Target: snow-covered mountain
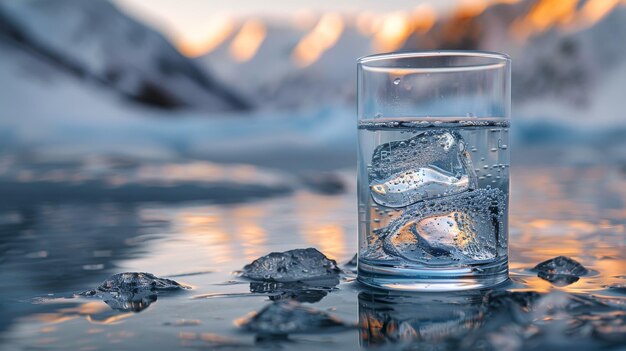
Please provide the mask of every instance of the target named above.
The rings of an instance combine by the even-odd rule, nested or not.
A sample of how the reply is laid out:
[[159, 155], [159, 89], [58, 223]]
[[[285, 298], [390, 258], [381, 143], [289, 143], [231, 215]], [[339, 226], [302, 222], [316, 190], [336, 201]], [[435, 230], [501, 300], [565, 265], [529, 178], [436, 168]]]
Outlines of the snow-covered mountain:
[[[431, 49], [473, 49], [506, 52], [513, 57], [513, 95], [514, 111], [523, 118], [558, 118], [564, 121], [584, 121], [592, 113], [595, 119], [606, 124], [624, 120], [621, 100], [612, 90], [617, 81], [626, 81], [626, 47], [618, 38], [626, 37], [626, 6], [619, 6], [597, 23], [581, 30], [570, 30], [557, 26], [523, 40], [514, 38], [512, 24], [527, 15], [537, 1], [527, 1], [504, 3], [489, 7], [478, 15], [469, 15], [459, 12], [442, 13], [435, 25], [427, 33], [416, 33], [409, 37], [401, 49], [405, 51]], [[265, 106], [272, 106], [276, 108], [314, 106], [330, 102], [354, 103], [356, 58], [373, 52], [372, 38], [360, 33], [353, 22], [346, 20], [340, 39], [310, 66], [299, 67], [292, 58], [294, 48], [307, 33], [287, 23], [269, 25], [266, 38], [251, 61], [238, 62], [229, 57], [228, 50], [233, 38], [223, 42], [217, 49], [197, 59], [202, 64], [227, 77], [235, 77], [233, 86]]]
[[354, 100], [356, 71], [355, 64], [356, 59], [370, 52], [370, 39], [360, 35], [354, 27], [349, 27], [344, 30], [334, 46], [311, 65], [303, 67], [299, 66], [293, 56], [294, 49], [306, 32], [285, 23], [269, 23], [266, 32], [266, 37], [258, 49], [257, 53], [249, 61], [237, 62], [230, 56], [229, 49], [232, 39], [226, 41], [215, 50], [196, 59], [200, 64], [212, 68], [222, 80], [233, 80], [233, 87], [260, 105], [270, 106], [278, 108], [288, 108], [319, 105], [321, 101], [350, 102]]
[[160, 33], [123, 14], [111, 2], [104, 0], [58, 0], [52, 1], [42, 0], [0, 1], [0, 40], [4, 46], [20, 50], [37, 60], [47, 62], [50, 67], [79, 79], [85, 85], [97, 85], [105, 90], [112, 90], [137, 102], [164, 108], [188, 107], [208, 111], [240, 110], [249, 107], [249, 103], [207, 73], [206, 69], [180, 54]]

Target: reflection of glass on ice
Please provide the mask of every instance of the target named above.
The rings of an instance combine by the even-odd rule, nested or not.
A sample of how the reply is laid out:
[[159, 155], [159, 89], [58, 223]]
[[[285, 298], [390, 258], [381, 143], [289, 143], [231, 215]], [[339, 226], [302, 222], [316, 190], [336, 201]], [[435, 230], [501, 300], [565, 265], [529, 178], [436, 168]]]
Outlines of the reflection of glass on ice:
[[489, 286], [505, 281], [508, 273], [507, 214], [509, 175], [508, 135], [509, 92], [508, 88], [509, 60], [503, 55], [487, 53], [439, 52], [427, 53], [382, 55], [361, 59], [359, 67], [359, 280], [367, 284], [382, 287], [415, 290], [453, 290]]
[[364, 347], [388, 347], [411, 344], [416, 349], [448, 349], [440, 347], [448, 340], [455, 340], [478, 329], [483, 321], [483, 314], [481, 308], [483, 297], [481, 293], [465, 294], [434, 295], [426, 294], [383, 294], [367, 291], [359, 293], [359, 310], [360, 344]]

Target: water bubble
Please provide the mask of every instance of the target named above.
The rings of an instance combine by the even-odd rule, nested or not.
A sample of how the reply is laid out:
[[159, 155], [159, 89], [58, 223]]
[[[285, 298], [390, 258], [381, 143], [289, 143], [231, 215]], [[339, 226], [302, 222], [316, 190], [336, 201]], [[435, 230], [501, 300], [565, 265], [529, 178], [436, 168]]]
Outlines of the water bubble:
[[394, 79], [393, 83], [394, 85], [398, 85], [399, 84], [401, 80], [400, 78], [395, 78], [397, 79]]

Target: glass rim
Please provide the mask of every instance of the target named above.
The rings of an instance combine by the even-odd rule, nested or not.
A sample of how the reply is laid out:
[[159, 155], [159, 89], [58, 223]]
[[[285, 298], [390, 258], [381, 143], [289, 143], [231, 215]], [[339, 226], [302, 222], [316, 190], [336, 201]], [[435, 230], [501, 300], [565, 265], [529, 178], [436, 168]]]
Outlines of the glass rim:
[[[438, 70], [468, 70], [484, 68], [495, 65], [500, 66], [509, 64], [511, 60], [510, 56], [506, 54], [492, 51], [468, 50], [425, 50], [423, 51], [414, 51], [396, 52], [382, 53], [363, 56], [357, 59], [357, 64], [368, 68], [389, 69], [410, 69], [429, 70], [433, 69]], [[436, 67], [404, 67], [380, 66], [370, 65], [370, 63], [379, 63], [384, 61], [388, 61], [401, 59], [424, 58], [439, 58], [437, 57], [445, 58], [446, 57], [490, 59], [496, 61], [487, 64], [483, 63], [470, 64], [461, 66]]]

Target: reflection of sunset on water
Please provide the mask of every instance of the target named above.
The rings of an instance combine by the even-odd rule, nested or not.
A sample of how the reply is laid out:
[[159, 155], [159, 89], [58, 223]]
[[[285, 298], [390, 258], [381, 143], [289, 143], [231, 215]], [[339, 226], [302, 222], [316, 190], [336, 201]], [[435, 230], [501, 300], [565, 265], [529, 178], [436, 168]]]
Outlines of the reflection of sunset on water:
[[346, 232], [343, 227], [339, 218], [336, 217], [337, 214], [345, 211], [346, 202], [340, 198], [328, 196], [319, 195], [306, 192], [302, 192], [295, 195], [296, 210], [296, 214], [299, 219], [299, 227], [300, 235], [307, 244], [317, 248], [332, 259], [340, 260], [351, 255], [351, 251], [347, 250], [346, 245], [347, 242], [356, 243], [356, 231]]
[[[102, 301], [94, 300], [68, 306], [64, 299], [41, 302], [50, 307], [44, 312], [33, 314], [24, 324], [35, 324], [35, 332], [52, 338], [85, 323], [80, 335], [106, 338], [107, 342], [123, 343], [134, 338], [124, 338], [123, 330], [132, 330], [146, 321], [141, 315], [153, 316], [159, 311], [166, 314], [157, 325], [180, 318], [199, 320], [199, 326], [210, 323], [213, 310], [225, 305], [237, 310], [231, 321], [253, 310], [249, 304], [266, 301], [266, 296], [245, 297], [247, 304], [228, 296], [229, 292], [245, 296], [251, 292], [248, 282], [230, 285], [227, 281], [238, 280], [232, 273], [264, 254], [312, 246], [342, 264], [356, 252], [356, 207], [352, 185], [347, 186], [348, 192], [338, 196], [320, 195], [303, 189], [279, 198], [221, 206], [208, 204], [185, 205], [143, 204], [136, 212], [142, 227], [142, 240], [128, 241], [147, 252], [117, 263], [120, 271], [144, 270], [160, 275], [183, 274], [172, 279], [194, 286], [193, 293], [159, 297], [158, 301], [140, 313], [123, 313], [113, 310]], [[510, 220], [510, 269], [513, 282], [508, 288], [513, 291], [562, 292], [600, 296], [619, 297], [619, 293], [609, 290], [606, 286], [626, 283], [625, 230], [626, 221], [623, 208], [626, 197], [626, 180], [620, 170], [600, 168], [526, 168], [517, 166], [512, 169], [513, 181]], [[560, 287], [540, 278], [531, 269], [539, 263], [560, 255], [571, 257], [589, 269], [590, 273], [571, 285]], [[231, 339], [191, 329], [181, 330], [171, 327], [171, 337], [182, 345], [205, 347], [233, 343]], [[381, 325], [379, 320], [365, 317], [366, 331], [362, 338], [374, 343], [399, 326], [392, 324]], [[369, 211], [382, 212], [382, 220], [375, 226], [384, 226], [400, 212], [372, 206]], [[335, 304], [333, 298], [352, 299], [353, 290], [341, 288], [320, 302]], [[182, 315], [175, 310], [186, 306], [200, 306], [196, 315], [187, 309]], [[198, 301], [191, 296], [203, 295], [219, 296]], [[219, 320], [227, 329], [232, 327], [228, 321]]]
[[568, 286], [557, 288], [568, 292], [590, 292], [604, 290], [606, 286], [621, 281], [616, 277], [626, 273], [626, 244], [624, 227], [625, 217], [621, 212], [626, 198], [626, 180], [623, 176], [602, 168], [584, 168], [538, 169], [534, 168], [526, 170], [514, 169], [515, 185], [512, 196], [510, 252], [511, 258], [511, 268], [514, 276], [524, 280], [524, 283], [533, 289], [545, 291], [554, 288], [550, 283], [537, 277], [535, 273], [527, 271], [539, 262], [561, 255], [570, 257], [579, 261], [586, 267], [592, 270], [591, 274]]
[[267, 253], [267, 249], [265, 245], [267, 241], [267, 233], [261, 224], [266, 218], [266, 214], [263, 207], [255, 206], [239, 207], [232, 211], [233, 219], [233, 223], [235, 227], [235, 234], [238, 238], [238, 242], [243, 246], [243, 253], [247, 261], [251, 261]]

